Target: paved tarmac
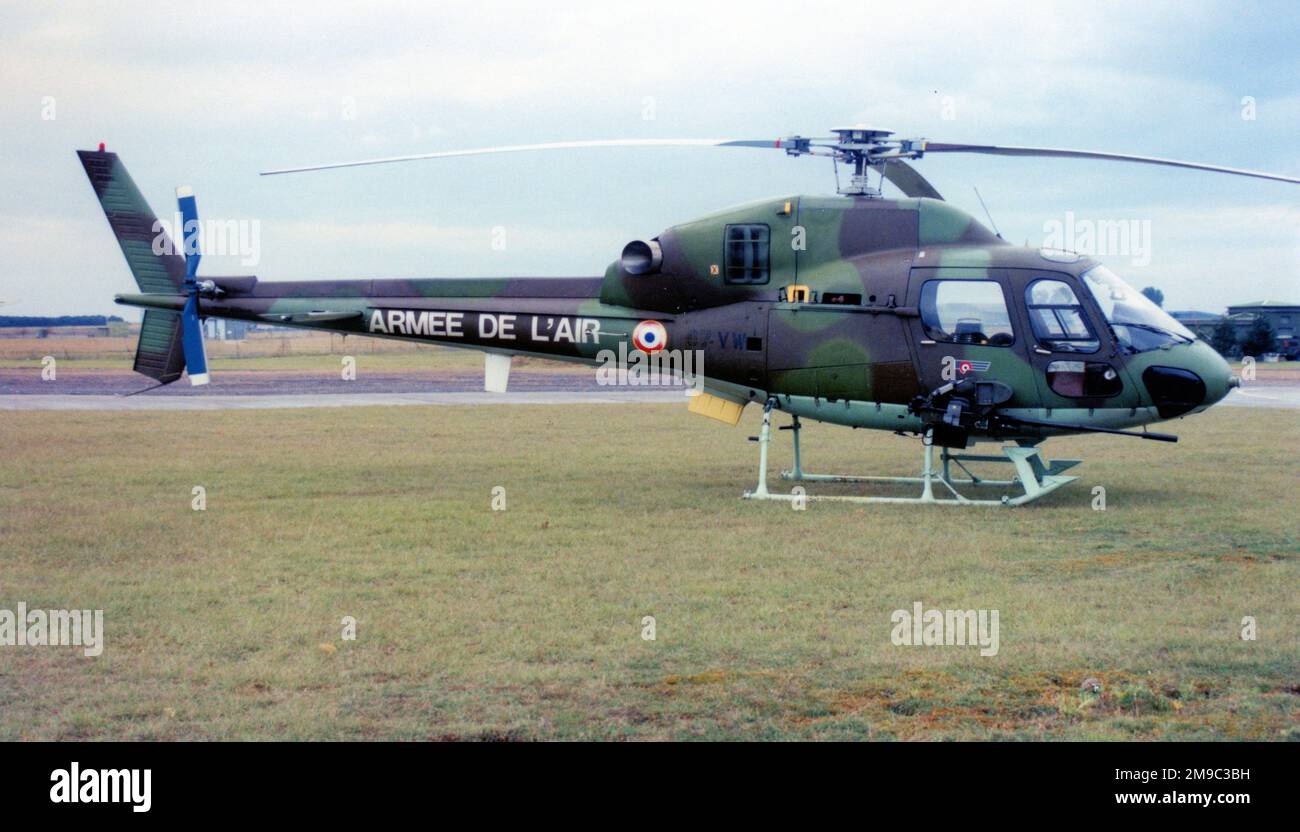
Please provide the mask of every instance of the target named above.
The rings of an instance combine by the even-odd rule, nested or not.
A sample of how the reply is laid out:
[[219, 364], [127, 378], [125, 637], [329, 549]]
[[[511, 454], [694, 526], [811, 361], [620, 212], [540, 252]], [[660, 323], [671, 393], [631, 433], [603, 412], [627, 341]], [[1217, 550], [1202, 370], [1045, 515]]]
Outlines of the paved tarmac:
[[[242, 371], [222, 373], [212, 385], [195, 388], [184, 381], [131, 396], [149, 385], [148, 379], [125, 370], [60, 371], [56, 381], [42, 381], [39, 369], [0, 369], [0, 410], [95, 410], [118, 411], [256, 409], [399, 405], [505, 405], [681, 403], [685, 399], [685, 389], [610, 387], [598, 385], [595, 373], [585, 369], [513, 372], [509, 394], [482, 393], [482, 373], [475, 371], [445, 371], [372, 372], [359, 375], [356, 381], [342, 381], [335, 372]], [[1300, 409], [1300, 383], [1268, 379], [1232, 391], [1218, 406]]]
[[1300, 385], [1283, 385], [1271, 384], [1267, 385], [1249, 386], [1231, 391], [1228, 397], [1221, 401], [1218, 406], [1231, 406], [1277, 408], [1300, 408]]

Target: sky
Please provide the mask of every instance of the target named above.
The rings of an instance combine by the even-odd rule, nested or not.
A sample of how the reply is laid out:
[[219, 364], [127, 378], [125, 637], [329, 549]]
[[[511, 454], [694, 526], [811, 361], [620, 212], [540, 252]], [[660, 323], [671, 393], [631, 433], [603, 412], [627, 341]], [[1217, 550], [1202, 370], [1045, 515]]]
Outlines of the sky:
[[[194, 186], [201, 216], [243, 228], [249, 256], [205, 254], [200, 275], [256, 274], [263, 280], [342, 278], [601, 274], [626, 243], [728, 205], [770, 196], [834, 193], [830, 162], [761, 150], [685, 148], [598, 149], [441, 160], [262, 178], [268, 168], [497, 145], [610, 138], [773, 138], [865, 123], [937, 141], [1083, 148], [1176, 158], [1300, 176], [1300, 8], [1293, 3], [780, 3], [361, 3], [31, 4], [0, 1], [0, 231], [0, 314], [133, 314], [111, 298], [136, 289], [73, 151], [104, 143], [117, 152], [160, 217], [172, 216], [176, 185]], [[1130, 248], [1099, 257], [1135, 285], [1162, 289], [1166, 308], [1222, 311], [1227, 304], [1266, 299], [1300, 302], [1300, 185], [1107, 162], [932, 155], [915, 164], [951, 203], [983, 218], [977, 187], [998, 229], [1011, 243], [1037, 245], [1090, 223], [1131, 223]]]

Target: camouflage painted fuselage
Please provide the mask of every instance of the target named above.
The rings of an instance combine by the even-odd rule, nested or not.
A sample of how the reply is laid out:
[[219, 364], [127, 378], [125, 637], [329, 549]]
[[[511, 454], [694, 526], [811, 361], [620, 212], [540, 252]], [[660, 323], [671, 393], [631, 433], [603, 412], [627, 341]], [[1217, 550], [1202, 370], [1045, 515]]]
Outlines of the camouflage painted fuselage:
[[[915, 432], [930, 418], [916, 409], [917, 400], [966, 375], [999, 382], [1011, 391], [1000, 412], [1046, 422], [1116, 428], [1144, 424], [1206, 408], [1227, 394], [1232, 376], [1225, 362], [1204, 342], [1178, 343], [1142, 352], [1123, 348], [1079, 278], [1097, 263], [1082, 257], [1063, 258], [1006, 243], [965, 213], [939, 200], [789, 196], [749, 203], [670, 228], [655, 238], [663, 259], [649, 273], [631, 274], [618, 259], [600, 277], [563, 278], [322, 280], [306, 282], [266, 282], [252, 277], [210, 278], [220, 290], [201, 298], [201, 314], [377, 337], [412, 339], [495, 352], [597, 363], [602, 351], [633, 352], [632, 331], [642, 321], [659, 321], [667, 332], [667, 350], [699, 350], [708, 393], [729, 402], [768, 401], [796, 415], [846, 425]], [[144, 250], [151, 213], [114, 155], [82, 153], [82, 159], [144, 293], [119, 296], [119, 303], [174, 312], [182, 307], [183, 259]], [[954, 343], [930, 337], [920, 314], [922, 286], [932, 280], [990, 280], [1003, 289], [1012, 337]], [[1100, 344], [1088, 356], [1046, 348], [1033, 332], [1024, 298], [1027, 285], [1045, 277], [1071, 285]], [[769, 231], [765, 282], [729, 283], [727, 227], [764, 225]], [[1062, 394], [1049, 383], [1048, 368], [1054, 362], [1083, 360], [1115, 372], [1105, 395]], [[1143, 373], [1155, 365], [1195, 374], [1204, 384], [1201, 400], [1172, 406], [1148, 389]], [[1058, 432], [1041, 428], [1017, 432], [1032, 437]]]

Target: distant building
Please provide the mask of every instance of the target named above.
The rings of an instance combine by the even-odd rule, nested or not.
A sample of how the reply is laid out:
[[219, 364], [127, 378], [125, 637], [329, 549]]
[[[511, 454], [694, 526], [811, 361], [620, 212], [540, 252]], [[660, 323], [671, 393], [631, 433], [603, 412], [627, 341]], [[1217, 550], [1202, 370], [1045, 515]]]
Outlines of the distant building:
[[1224, 316], [1214, 313], [1199, 311], [1170, 311], [1170, 315], [1202, 339], [1209, 341], [1212, 337], [1214, 330]]
[[1300, 356], [1300, 340], [1296, 336], [1296, 324], [1300, 319], [1300, 304], [1277, 301], [1259, 301], [1228, 306], [1228, 315], [1236, 323], [1239, 340], [1244, 338], [1257, 317], [1263, 317], [1269, 322], [1275, 334], [1278, 352], [1292, 360]]
[[207, 318], [205, 322], [205, 334], [208, 339], [227, 341], [232, 340], [244, 340], [249, 326], [248, 322], [239, 320], [232, 320], [221, 318]]

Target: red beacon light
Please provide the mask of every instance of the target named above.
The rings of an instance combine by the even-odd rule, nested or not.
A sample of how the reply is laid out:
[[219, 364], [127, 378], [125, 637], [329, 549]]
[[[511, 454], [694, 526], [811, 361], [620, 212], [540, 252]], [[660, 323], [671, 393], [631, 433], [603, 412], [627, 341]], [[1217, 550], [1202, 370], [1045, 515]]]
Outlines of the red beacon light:
[[98, 151], [101, 152], [105, 152], [106, 148], [106, 146], [104, 142], [100, 142], [98, 145]]

